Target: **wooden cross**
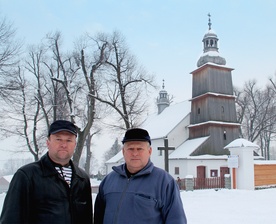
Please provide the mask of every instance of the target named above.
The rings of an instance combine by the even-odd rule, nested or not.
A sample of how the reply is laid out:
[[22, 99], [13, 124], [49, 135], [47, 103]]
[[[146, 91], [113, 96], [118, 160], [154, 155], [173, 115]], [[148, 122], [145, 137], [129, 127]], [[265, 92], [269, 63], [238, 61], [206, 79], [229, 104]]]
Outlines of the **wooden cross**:
[[168, 139], [166, 138], [164, 138], [164, 147], [158, 147], [158, 150], [164, 150], [165, 152], [164, 161], [165, 159], [165, 169], [168, 173], [169, 171], [169, 164], [168, 151], [171, 150], [175, 150], [175, 148], [173, 147], [169, 147], [168, 144]]

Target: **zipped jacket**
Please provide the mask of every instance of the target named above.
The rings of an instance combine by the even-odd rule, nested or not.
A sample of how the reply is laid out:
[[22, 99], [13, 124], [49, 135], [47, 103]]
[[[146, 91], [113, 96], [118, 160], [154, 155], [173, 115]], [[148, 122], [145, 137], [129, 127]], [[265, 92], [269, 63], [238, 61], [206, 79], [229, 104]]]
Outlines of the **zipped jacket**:
[[81, 224], [92, 224], [92, 201], [90, 179], [87, 174], [76, 166], [70, 161], [72, 171], [71, 188], [58, 173], [49, 158], [47, 153], [38, 161], [24, 166], [16, 172], [10, 184], [3, 206], [2, 213], [0, 219], [1, 224], [13, 223], [14, 224], [39, 224], [63, 224]]
[[101, 183], [99, 188], [99, 192], [96, 198], [94, 214], [94, 224], [102, 224], [100, 223], [108, 224], [165, 224], [185, 224], [187, 223], [180, 195], [179, 189], [173, 177], [163, 170], [154, 166], [150, 160], [145, 168], [136, 174], [128, 178], [126, 174], [126, 168], [125, 164], [113, 168], [114, 171], [107, 175]]

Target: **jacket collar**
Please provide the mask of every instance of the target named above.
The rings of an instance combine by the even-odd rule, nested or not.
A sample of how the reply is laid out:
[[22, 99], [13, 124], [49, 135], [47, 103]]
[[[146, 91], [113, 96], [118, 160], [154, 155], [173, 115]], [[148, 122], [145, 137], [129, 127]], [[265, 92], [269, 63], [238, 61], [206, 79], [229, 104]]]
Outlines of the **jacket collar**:
[[[141, 170], [134, 175], [132, 176], [136, 177], [149, 174], [151, 173], [154, 167], [153, 163], [149, 160], [146, 166]], [[123, 165], [117, 166], [112, 167], [113, 170], [121, 175], [125, 176], [126, 177], [127, 177], [126, 170], [126, 164], [121, 164]]]
[[[52, 161], [51, 160], [47, 152], [46, 154], [41, 157], [40, 161], [42, 169], [43, 175], [45, 176], [49, 176], [56, 175], [57, 173], [57, 172]], [[74, 165], [74, 164], [71, 159], [69, 162], [72, 169], [72, 173], [75, 175], [79, 176], [81, 178], [85, 178], [84, 174], [82, 173], [78, 167]]]

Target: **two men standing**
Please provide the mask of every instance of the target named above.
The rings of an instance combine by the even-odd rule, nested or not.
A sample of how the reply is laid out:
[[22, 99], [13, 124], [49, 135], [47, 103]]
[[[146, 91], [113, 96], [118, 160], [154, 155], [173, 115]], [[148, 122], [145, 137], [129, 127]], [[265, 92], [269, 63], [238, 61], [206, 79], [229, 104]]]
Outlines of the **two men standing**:
[[[76, 147], [77, 127], [69, 121], [59, 120], [51, 124], [47, 140], [48, 152], [40, 160], [21, 167], [14, 175], [5, 199], [0, 220], [0, 224], [13, 223], [29, 223], [50, 224], [70, 223], [91, 224], [93, 217], [90, 177], [81, 169], [73, 164], [71, 158]], [[123, 147], [122, 152], [126, 163], [113, 168], [113, 171], [104, 178], [100, 185], [98, 194], [95, 200], [94, 219], [95, 224], [117, 224], [140, 223], [155, 224], [159, 223], [186, 224], [187, 222], [181, 199], [178, 185], [172, 176], [162, 169], [155, 167], [150, 158], [152, 152], [151, 139], [147, 131], [139, 128], [134, 128], [126, 131], [123, 141]]]

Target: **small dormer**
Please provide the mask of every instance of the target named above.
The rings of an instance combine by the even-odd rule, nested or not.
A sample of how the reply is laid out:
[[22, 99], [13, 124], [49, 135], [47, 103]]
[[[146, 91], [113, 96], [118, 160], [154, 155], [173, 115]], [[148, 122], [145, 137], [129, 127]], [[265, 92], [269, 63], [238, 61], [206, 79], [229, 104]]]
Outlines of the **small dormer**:
[[157, 99], [158, 114], [160, 114], [164, 109], [170, 105], [169, 97], [167, 91], [163, 88], [165, 88], [164, 83], [164, 79], [163, 81], [162, 90], [161, 89], [159, 93], [159, 97]]

